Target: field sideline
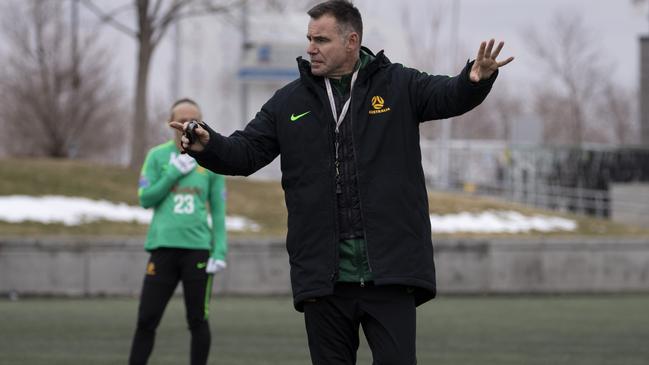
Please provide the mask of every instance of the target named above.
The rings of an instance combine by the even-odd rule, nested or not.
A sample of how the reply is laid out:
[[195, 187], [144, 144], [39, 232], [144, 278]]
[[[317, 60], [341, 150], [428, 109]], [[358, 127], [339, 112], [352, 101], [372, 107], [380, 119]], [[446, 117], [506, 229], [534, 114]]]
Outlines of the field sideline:
[[[551, 364], [555, 365], [606, 364], [644, 365], [649, 363], [649, 314], [649, 294], [617, 296], [554, 296], [532, 297], [505, 296], [487, 297], [442, 297], [418, 309], [418, 363], [442, 365], [475, 364]], [[105, 298], [101, 299], [21, 299], [17, 301], [0, 300], [0, 365], [24, 364], [32, 365], [126, 364], [138, 301], [132, 298]], [[214, 299], [211, 306], [212, 350], [209, 363], [230, 365], [275, 364], [310, 364], [302, 316], [293, 310], [290, 298], [282, 297], [247, 298], [226, 297]], [[188, 337], [181, 298], [174, 298], [168, 308], [160, 328], [151, 364], [182, 364], [188, 362]], [[371, 357], [367, 345], [362, 339], [358, 364], [371, 364]]]

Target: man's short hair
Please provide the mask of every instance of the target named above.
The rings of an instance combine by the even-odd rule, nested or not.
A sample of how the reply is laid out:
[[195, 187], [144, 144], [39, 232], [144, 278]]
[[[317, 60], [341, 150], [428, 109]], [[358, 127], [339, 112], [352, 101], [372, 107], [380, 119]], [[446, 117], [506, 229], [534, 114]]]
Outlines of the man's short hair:
[[318, 19], [324, 15], [329, 15], [334, 17], [341, 28], [341, 32], [355, 31], [359, 36], [359, 40], [362, 40], [363, 27], [361, 15], [359, 11], [350, 1], [344, 0], [331, 0], [319, 4], [310, 9], [307, 13], [312, 19]]
[[195, 106], [197, 110], [198, 109], [199, 113], [201, 113], [199, 105], [193, 100], [189, 98], [183, 98], [176, 100], [172, 105], [170, 109], [170, 115], [169, 120], [172, 121], [174, 120], [174, 110], [178, 105], [186, 103]]

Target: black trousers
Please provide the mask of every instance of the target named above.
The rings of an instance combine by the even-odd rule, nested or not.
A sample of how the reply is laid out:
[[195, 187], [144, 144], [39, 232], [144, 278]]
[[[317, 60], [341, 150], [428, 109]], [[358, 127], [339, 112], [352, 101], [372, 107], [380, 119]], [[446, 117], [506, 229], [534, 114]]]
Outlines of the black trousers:
[[333, 295], [307, 300], [304, 304], [305, 321], [311, 358], [314, 365], [349, 365], [356, 364], [356, 356], [359, 344], [359, 327], [362, 327], [371, 350], [374, 365], [416, 365], [416, 312], [414, 296], [409, 288], [402, 286], [381, 286], [367, 285], [363, 287], [356, 283], [337, 283]]
[[182, 281], [187, 323], [191, 334], [190, 351], [190, 365], [203, 365], [207, 363], [211, 340], [211, 334], [207, 319], [209, 299], [211, 292], [211, 278], [205, 272], [205, 266], [210, 253], [206, 250], [195, 250], [168, 248], [161, 248], [151, 252], [141, 294], [136, 329], [132, 344], [129, 360], [129, 365], [137, 365], [146, 364], [154, 346], [155, 334], [166, 307], [177, 286], [178, 282]]

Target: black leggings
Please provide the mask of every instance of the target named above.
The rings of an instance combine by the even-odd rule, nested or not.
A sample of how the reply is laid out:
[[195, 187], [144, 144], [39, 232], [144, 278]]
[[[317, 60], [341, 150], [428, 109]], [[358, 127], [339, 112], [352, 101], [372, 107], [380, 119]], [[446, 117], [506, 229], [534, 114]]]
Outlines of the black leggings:
[[179, 281], [182, 281], [187, 323], [191, 334], [190, 357], [190, 365], [203, 365], [207, 363], [211, 340], [211, 335], [207, 317], [211, 285], [211, 280], [205, 272], [205, 266], [209, 253], [202, 250], [170, 249], [159, 249], [152, 251], [142, 289], [138, 314], [137, 325], [130, 353], [129, 364], [134, 365], [146, 364], [154, 346], [155, 334], [167, 304], [172, 296]]

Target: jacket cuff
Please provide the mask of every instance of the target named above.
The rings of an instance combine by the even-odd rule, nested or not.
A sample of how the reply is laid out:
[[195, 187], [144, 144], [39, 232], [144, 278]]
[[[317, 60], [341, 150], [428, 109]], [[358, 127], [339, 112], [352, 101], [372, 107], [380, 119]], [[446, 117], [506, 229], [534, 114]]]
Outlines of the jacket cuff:
[[189, 155], [197, 160], [205, 159], [215, 147], [216, 140], [222, 136], [215, 131], [204, 122], [201, 122], [201, 127], [205, 129], [209, 134], [210, 137], [207, 145], [205, 145], [203, 150], [199, 152], [193, 151], [186, 151]]
[[462, 70], [461, 74], [462, 79], [466, 81], [470, 86], [476, 88], [491, 87], [495, 81], [498, 75], [499, 70], [497, 70], [487, 79], [476, 82], [471, 81], [470, 77], [470, 72], [473, 65], [475, 61], [467, 60], [466, 67]]

